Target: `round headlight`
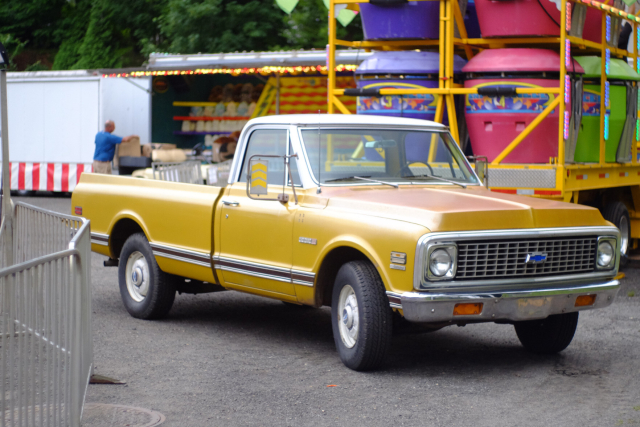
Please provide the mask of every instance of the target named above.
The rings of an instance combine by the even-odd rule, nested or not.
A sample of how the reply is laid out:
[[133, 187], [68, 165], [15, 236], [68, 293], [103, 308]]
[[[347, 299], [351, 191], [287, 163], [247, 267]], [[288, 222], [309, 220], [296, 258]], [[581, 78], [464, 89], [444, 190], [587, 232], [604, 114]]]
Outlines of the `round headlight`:
[[437, 249], [430, 254], [429, 267], [432, 274], [438, 277], [442, 277], [449, 271], [452, 266], [453, 261], [450, 254], [446, 250], [442, 249]]
[[601, 267], [605, 267], [610, 264], [614, 256], [614, 250], [610, 242], [606, 241], [599, 242], [598, 249], [597, 264]]

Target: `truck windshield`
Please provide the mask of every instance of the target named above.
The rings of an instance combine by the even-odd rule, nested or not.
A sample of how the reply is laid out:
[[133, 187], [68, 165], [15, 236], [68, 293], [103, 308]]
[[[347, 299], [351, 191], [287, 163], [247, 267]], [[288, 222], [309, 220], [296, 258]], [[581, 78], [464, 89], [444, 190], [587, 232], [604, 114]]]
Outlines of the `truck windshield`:
[[443, 185], [464, 184], [478, 184], [477, 179], [457, 145], [447, 133], [443, 132], [397, 129], [339, 129], [301, 129], [302, 140], [315, 178], [320, 184], [364, 183], [358, 177], [401, 184], [424, 183]]

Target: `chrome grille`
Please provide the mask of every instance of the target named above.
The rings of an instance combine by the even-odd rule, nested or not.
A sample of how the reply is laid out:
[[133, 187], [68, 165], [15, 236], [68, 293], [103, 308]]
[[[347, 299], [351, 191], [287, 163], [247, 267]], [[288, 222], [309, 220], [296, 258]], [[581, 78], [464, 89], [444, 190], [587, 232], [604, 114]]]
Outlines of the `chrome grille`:
[[[557, 275], [593, 271], [595, 267], [595, 263], [597, 240], [596, 236], [582, 237], [576, 238], [559, 238], [516, 240], [466, 241], [458, 242], [458, 261], [456, 279], [475, 279], [512, 277], [538, 275]], [[531, 264], [526, 264], [527, 254], [542, 253], [548, 255], [545, 263]]]

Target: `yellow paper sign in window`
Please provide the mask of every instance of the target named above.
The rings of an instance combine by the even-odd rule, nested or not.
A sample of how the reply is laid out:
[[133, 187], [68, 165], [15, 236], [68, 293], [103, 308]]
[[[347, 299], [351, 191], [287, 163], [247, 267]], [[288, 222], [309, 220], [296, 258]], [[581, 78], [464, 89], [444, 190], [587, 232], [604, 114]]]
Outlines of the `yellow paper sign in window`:
[[259, 195], [266, 195], [267, 193], [268, 160], [256, 160], [251, 163], [251, 175], [250, 194]]

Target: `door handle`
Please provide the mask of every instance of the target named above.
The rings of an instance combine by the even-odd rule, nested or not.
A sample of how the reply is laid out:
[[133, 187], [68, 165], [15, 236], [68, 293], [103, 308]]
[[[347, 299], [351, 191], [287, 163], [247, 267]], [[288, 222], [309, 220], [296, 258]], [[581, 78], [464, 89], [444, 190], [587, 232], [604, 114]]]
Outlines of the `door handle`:
[[231, 200], [222, 200], [222, 203], [227, 206], [239, 206], [239, 202]]

